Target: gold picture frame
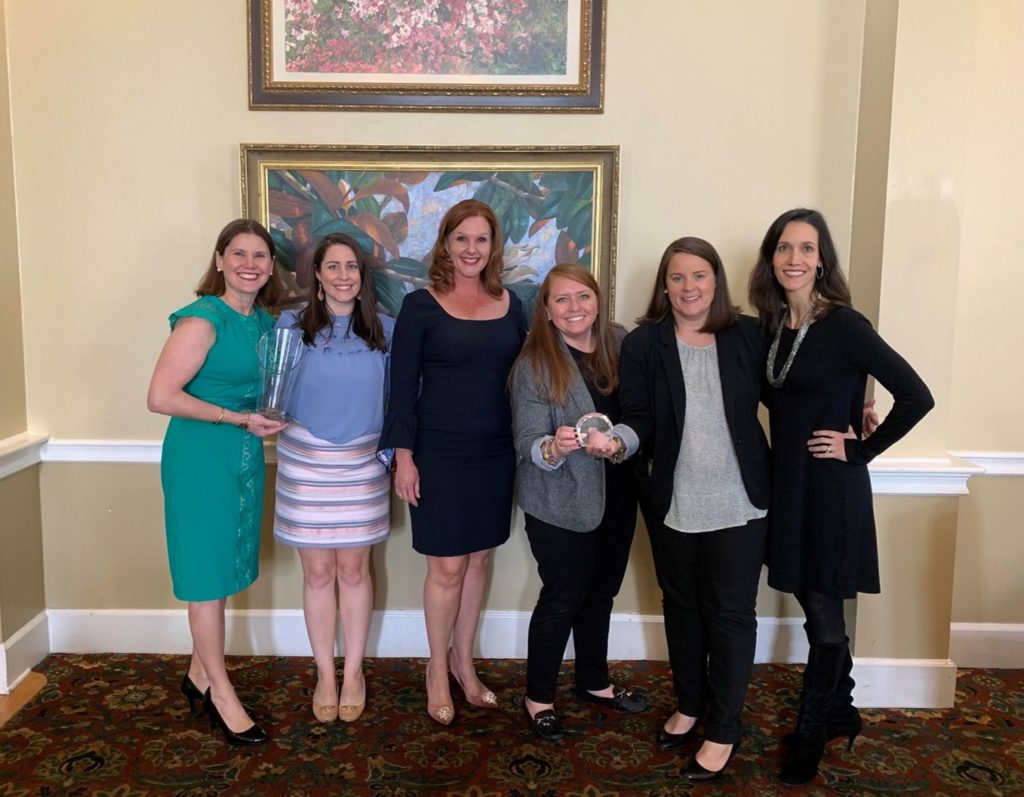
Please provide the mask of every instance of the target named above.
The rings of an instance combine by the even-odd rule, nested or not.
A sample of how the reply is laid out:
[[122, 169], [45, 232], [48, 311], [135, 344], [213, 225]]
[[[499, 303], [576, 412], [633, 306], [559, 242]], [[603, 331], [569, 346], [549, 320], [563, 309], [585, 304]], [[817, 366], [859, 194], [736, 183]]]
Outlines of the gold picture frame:
[[452, 204], [466, 198], [477, 198], [493, 208], [501, 224], [505, 248], [504, 284], [521, 298], [528, 313], [532, 312], [543, 276], [558, 262], [576, 262], [592, 271], [601, 289], [603, 310], [612, 318], [614, 305], [619, 147], [615, 146], [547, 147], [422, 147], [400, 146], [241, 144], [241, 213], [264, 224], [273, 236], [286, 285], [292, 295], [300, 297], [311, 280], [311, 254], [320, 236], [339, 231], [352, 235], [368, 253], [381, 310], [395, 316], [406, 292], [427, 285], [427, 256], [436, 236], [440, 219]]
[[249, 106], [251, 110], [358, 110], [603, 113], [606, 0], [491, 0], [482, 11], [465, 8], [459, 13], [479, 15], [471, 20], [452, 19], [453, 10], [442, 2], [425, 10], [419, 0], [394, 1], [365, 19], [357, 17], [358, 4], [334, 4], [330, 14], [318, 10], [323, 5], [292, 0], [248, 0]]

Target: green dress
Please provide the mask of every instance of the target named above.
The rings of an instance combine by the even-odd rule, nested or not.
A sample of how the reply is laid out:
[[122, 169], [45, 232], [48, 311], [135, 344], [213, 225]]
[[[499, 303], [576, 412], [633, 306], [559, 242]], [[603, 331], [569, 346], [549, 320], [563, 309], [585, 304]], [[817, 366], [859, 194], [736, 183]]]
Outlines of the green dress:
[[[174, 595], [182, 601], [217, 600], [245, 589], [257, 576], [264, 475], [263, 441], [234, 425], [171, 417], [163, 444], [161, 474], [165, 505], [165, 527]], [[204, 296], [170, 316], [171, 329], [182, 318], [194, 316], [210, 321], [217, 337], [199, 371], [184, 389], [190, 395], [235, 412], [256, 409], [261, 387], [256, 349], [260, 336], [274, 326], [274, 317], [258, 307], [249, 317], [238, 313], [217, 296]]]

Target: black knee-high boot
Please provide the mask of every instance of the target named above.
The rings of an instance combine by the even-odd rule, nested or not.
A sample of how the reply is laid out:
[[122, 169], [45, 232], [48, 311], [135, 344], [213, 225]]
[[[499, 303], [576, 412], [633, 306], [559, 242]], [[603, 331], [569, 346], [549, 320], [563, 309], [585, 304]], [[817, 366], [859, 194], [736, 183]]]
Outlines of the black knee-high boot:
[[817, 773], [819, 761], [828, 738], [827, 719], [829, 707], [836, 693], [848, 652], [848, 643], [829, 645], [812, 645], [809, 652], [808, 662], [804, 672], [800, 707], [795, 735], [780, 773], [780, 781], [787, 785], [800, 785], [811, 781]]
[[843, 737], [848, 737], [848, 749], [852, 749], [853, 741], [862, 730], [862, 722], [859, 712], [853, 704], [852, 691], [856, 683], [851, 676], [853, 663], [848, 639], [845, 644], [845, 650], [835, 693], [829, 705], [826, 720], [827, 740]]
[[[826, 716], [826, 742], [845, 737], [848, 741], [848, 749], [852, 749], [853, 741], [862, 729], [862, 722], [859, 712], [853, 703], [852, 692], [856, 682], [851, 676], [853, 664], [848, 639], [845, 644], [846, 648], [835, 693], [829, 704]], [[797, 735], [795, 731], [784, 736], [783, 743], [787, 745], [792, 744]]]

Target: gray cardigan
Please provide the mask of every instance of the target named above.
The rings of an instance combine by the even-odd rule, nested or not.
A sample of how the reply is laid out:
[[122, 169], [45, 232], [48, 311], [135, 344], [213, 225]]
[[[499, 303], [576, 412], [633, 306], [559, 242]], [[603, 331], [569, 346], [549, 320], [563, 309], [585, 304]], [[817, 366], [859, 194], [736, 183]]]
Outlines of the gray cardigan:
[[[595, 410], [592, 398], [565, 344], [559, 339], [560, 346], [571, 365], [572, 374], [565, 406], [552, 403], [536, 389], [531, 363], [520, 358], [513, 368], [511, 384], [514, 441], [518, 457], [516, 480], [516, 502], [522, 510], [546, 522], [572, 531], [585, 532], [595, 529], [600, 523], [604, 514], [605, 494], [604, 460], [590, 456], [584, 451], [575, 451], [556, 465], [546, 464], [540, 452], [541, 445], [561, 426], [574, 426], [581, 416]], [[616, 424], [613, 430], [626, 442], [627, 452], [635, 451], [639, 443], [630, 427]], [[621, 344], [626, 329], [613, 324], [617, 344]]]

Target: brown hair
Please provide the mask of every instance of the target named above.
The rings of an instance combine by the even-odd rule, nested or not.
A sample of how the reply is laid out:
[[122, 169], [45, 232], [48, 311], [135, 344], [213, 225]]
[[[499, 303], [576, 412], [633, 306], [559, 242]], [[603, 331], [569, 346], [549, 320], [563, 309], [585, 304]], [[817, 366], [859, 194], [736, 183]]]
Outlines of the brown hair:
[[454, 267], [446, 245], [446, 238], [466, 219], [474, 217], [482, 217], [489, 223], [492, 236], [490, 257], [480, 276], [487, 293], [497, 298], [502, 296], [503, 289], [501, 279], [503, 264], [503, 237], [498, 220], [494, 212], [488, 205], [473, 199], [468, 199], [459, 202], [450, 208], [440, 223], [437, 239], [429, 256], [430, 264], [428, 275], [431, 281], [431, 287], [439, 294], [449, 293], [454, 288]]
[[637, 319], [637, 323], [653, 323], [663, 320], [671, 311], [671, 305], [667, 297], [666, 289], [667, 271], [671, 259], [677, 254], [688, 254], [701, 258], [710, 264], [715, 280], [715, 289], [704, 326], [699, 331], [705, 333], [714, 333], [724, 329], [734, 323], [739, 314], [739, 308], [732, 303], [725, 271], [720, 257], [715, 248], [706, 240], [695, 237], [682, 237], [670, 243], [662, 255], [648, 308], [643, 316]]
[[[343, 245], [351, 248], [357, 262], [361, 280], [361, 285], [349, 323], [348, 329], [364, 340], [371, 350], [388, 351], [382, 325], [376, 311], [376, 298], [370, 271], [367, 267], [365, 254], [355, 239], [343, 233], [332, 233], [320, 240], [313, 254], [313, 268], [316, 275], [320, 275], [322, 264], [327, 252], [333, 245]], [[314, 347], [317, 334], [334, 323], [334, 316], [320, 290], [320, 281], [314, 278], [308, 288], [307, 294], [308, 304], [298, 315], [295, 326], [302, 330], [304, 344]]]
[[217, 255], [223, 256], [231, 241], [239, 234], [252, 234], [262, 239], [267, 246], [272, 259], [272, 268], [268, 280], [259, 290], [254, 304], [267, 310], [272, 310], [283, 292], [283, 287], [277, 272], [273, 267], [273, 260], [276, 254], [275, 246], [272, 238], [264, 226], [255, 220], [241, 218], [229, 222], [218, 235], [208, 268], [195, 290], [196, 295], [200, 297], [206, 295], [223, 296], [226, 288], [223, 273], [217, 269]]
[[818, 316], [824, 315], [831, 306], [851, 306], [851, 296], [847, 281], [840, 268], [837, 251], [824, 216], [818, 210], [797, 208], [781, 214], [771, 225], [765, 235], [760, 247], [758, 260], [750, 277], [748, 291], [750, 304], [757, 310], [762, 325], [774, 332], [783, 321], [788, 312], [784, 291], [775, 278], [773, 264], [774, 253], [786, 226], [792, 222], [804, 222], [816, 228], [819, 239], [818, 246], [822, 275], [816, 280], [814, 289], [819, 299]]
[[[539, 393], [557, 405], [565, 405], [572, 376], [572, 357], [560, 346], [560, 335], [547, 315], [546, 308], [554, 280], [561, 277], [573, 280], [593, 292], [600, 307], [600, 289], [591, 272], [576, 264], [558, 264], [549, 271], [544, 280], [535, 306], [530, 332], [518, 358], [528, 362], [532, 369], [534, 383]], [[593, 352], [584, 354], [580, 361], [580, 372], [604, 395], [609, 395], [617, 388], [619, 359], [615, 335], [604, 313], [599, 309], [594, 325], [595, 347]]]

